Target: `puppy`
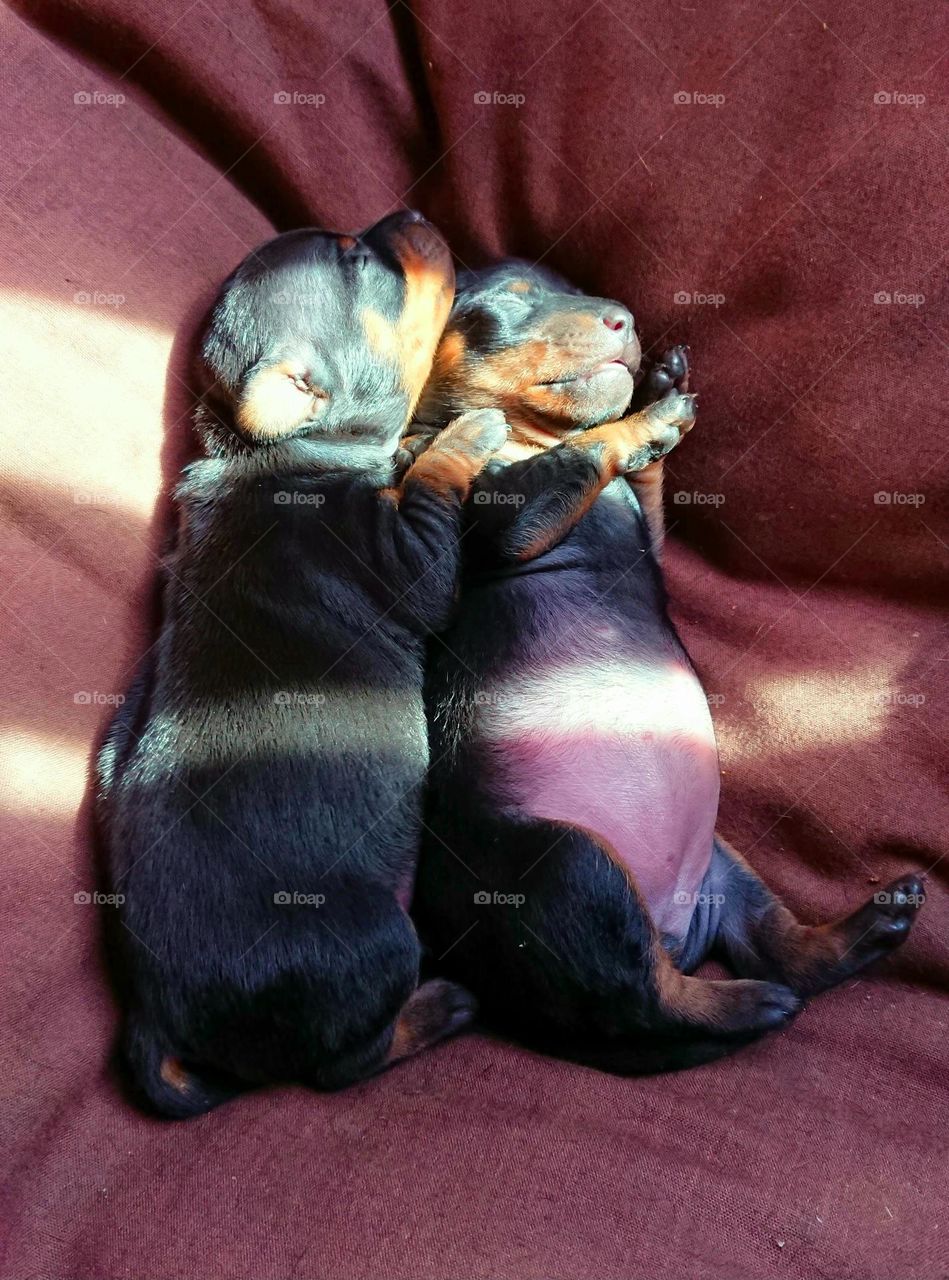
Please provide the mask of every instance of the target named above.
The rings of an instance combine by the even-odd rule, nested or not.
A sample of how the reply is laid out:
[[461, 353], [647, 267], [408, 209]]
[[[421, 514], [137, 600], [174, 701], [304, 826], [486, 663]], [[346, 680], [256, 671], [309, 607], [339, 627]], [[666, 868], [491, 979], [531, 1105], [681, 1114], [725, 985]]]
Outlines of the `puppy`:
[[[659, 400], [609, 427], [630, 401], [640, 354], [630, 314], [616, 303], [582, 296], [550, 272], [510, 262], [463, 278], [420, 410], [429, 425], [474, 405], [499, 404], [513, 425], [512, 440], [476, 481], [466, 512], [465, 569], [459, 614], [432, 653], [428, 686], [432, 759], [430, 798], [414, 903], [415, 917], [438, 967], [477, 994], [487, 1022], [537, 1047], [620, 1074], [674, 1069], [708, 1061], [787, 1023], [803, 1000], [849, 977], [905, 940], [923, 890], [917, 878], [904, 876], [848, 917], [816, 928], [800, 924], [733, 849], [715, 834], [720, 771], [707, 700], [668, 614], [657, 560], [661, 507], [653, 511], [653, 536], [634, 488], [617, 476], [614, 432], [654, 431], [639, 458], [627, 449], [622, 465], [640, 465], [671, 447], [670, 435], [690, 427], [694, 412], [684, 348], [670, 351], [644, 385]], [[728, 962], [739, 980], [710, 981], [688, 975], [713, 953]]]
[[427, 741], [422, 692], [425, 635], [447, 619], [456, 585], [460, 510], [473, 477], [508, 432], [499, 411], [463, 416], [397, 484], [393, 454], [424, 382], [454, 295], [451, 256], [436, 230], [417, 214], [398, 214], [353, 237], [306, 229], [282, 235], [251, 254], [225, 282], [202, 345], [207, 384], [196, 421], [207, 456], [186, 469], [177, 492], [177, 544], [167, 563], [162, 630], [99, 756], [99, 812], [115, 889], [124, 895], [121, 962], [127, 1006], [124, 1046], [136, 1086], [151, 1106], [169, 1117], [193, 1116], [248, 1087], [286, 1080], [330, 1090], [364, 1077], [460, 1028], [472, 1015], [469, 995], [446, 981], [418, 985], [419, 944], [405, 909], [418, 848]]

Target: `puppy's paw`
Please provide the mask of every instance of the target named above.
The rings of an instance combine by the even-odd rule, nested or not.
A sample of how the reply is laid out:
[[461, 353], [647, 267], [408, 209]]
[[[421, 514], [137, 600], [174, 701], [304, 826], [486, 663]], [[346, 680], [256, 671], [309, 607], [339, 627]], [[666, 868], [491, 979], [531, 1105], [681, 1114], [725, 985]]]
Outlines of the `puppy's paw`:
[[895, 880], [874, 894], [873, 898], [843, 922], [841, 928], [846, 939], [853, 939], [848, 946], [847, 956], [856, 970], [902, 945], [909, 935], [919, 909], [925, 902], [925, 888], [921, 879], [911, 874]]
[[696, 396], [671, 390], [656, 403], [617, 425], [621, 448], [619, 470], [628, 474], [641, 470], [664, 456], [677, 446], [684, 435], [694, 423], [696, 412]]
[[421, 986], [418, 990], [424, 995], [426, 1003], [429, 1008], [439, 1038], [455, 1034], [473, 1021], [477, 1011], [477, 1000], [466, 988], [444, 979], [432, 979]]
[[402, 479], [407, 471], [430, 446], [437, 433], [432, 430], [420, 427], [404, 436], [401, 440], [394, 459], [395, 472], [398, 478]]
[[676, 433], [675, 444], [680, 437], [691, 429], [695, 421], [697, 410], [697, 395], [693, 393], [683, 393], [674, 388], [645, 410], [648, 419], [658, 427], [674, 429]]
[[428, 981], [419, 986], [406, 1003], [394, 1025], [392, 1041], [387, 1060], [391, 1062], [410, 1056], [447, 1037], [456, 1034], [473, 1021], [477, 1008], [476, 1000], [465, 988], [441, 978]]
[[437, 435], [437, 430], [419, 425], [410, 430], [400, 441], [400, 450], [410, 457], [413, 461], [428, 449]]
[[722, 1032], [727, 1035], [743, 1036], [748, 1035], [759, 1035], [786, 1026], [802, 1008], [803, 1001], [791, 988], [777, 983], [755, 980], [736, 979], [728, 982], [728, 1002], [723, 1007], [727, 1011], [722, 1023]]
[[486, 458], [501, 448], [508, 438], [510, 428], [502, 411], [497, 409], [478, 409], [466, 412], [455, 419], [435, 437], [432, 447], [442, 450], [459, 450], [476, 457]]
[[654, 363], [636, 389], [633, 405], [634, 409], [643, 410], [655, 404], [673, 391], [684, 393], [689, 391], [690, 372], [688, 349], [684, 344], [669, 349]]

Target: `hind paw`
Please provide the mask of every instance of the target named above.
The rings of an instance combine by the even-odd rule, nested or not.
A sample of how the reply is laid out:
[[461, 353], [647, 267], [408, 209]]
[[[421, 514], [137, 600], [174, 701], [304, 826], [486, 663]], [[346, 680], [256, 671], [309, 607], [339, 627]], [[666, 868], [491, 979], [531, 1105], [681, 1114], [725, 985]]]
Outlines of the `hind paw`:
[[907, 938], [914, 922], [916, 913], [925, 901], [925, 890], [920, 877], [908, 875], [895, 880], [880, 890], [848, 920], [848, 932], [855, 937], [849, 949], [858, 968], [901, 945]]
[[786, 1026], [801, 1009], [803, 1001], [791, 988], [777, 983], [738, 979], [726, 984], [729, 989], [727, 1006], [724, 1010], [722, 1030], [723, 1034], [741, 1036], [762, 1034]]

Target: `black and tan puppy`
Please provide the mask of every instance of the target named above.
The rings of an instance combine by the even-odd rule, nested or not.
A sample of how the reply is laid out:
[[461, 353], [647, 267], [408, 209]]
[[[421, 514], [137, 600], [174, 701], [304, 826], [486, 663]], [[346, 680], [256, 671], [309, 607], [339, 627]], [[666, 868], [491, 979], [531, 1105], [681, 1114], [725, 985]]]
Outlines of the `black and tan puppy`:
[[[506, 264], [464, 277], [420, 410], [431, 425], [473, 405], [500, 404], [513, 425], [512, 440], [476, 481], [466, 510], [465, 569], [459, 616], [432, 653], [428, 693], [434, 766], [413, 911], [437, 968], [475, 991], [486, 1021], [516, 1039], [621, 1074], [672, 1069], [708, 1061], [789, 1021], [805, 999], [855, 973], [905, 940], [923, 889], [914, 876], [895, 881], [849, 917], [819, 927], [802, 926], [715, 832], [720, 772], [706, 697], [666, 611], [663, 583], [642, 502], [618, 471], [664, 453], [694, 417], [685, 351], [671, 350], [644, 382], [657, 401], [611, 425], [629, 403], [639, 354], [630, 313], [613, 302], [582, 296], [549, 272]], [[716, 982], [687, 975], [710, 953], [724, 958], [739, 978]], [[653, 530], [660, 529], [652, 482]]]
[[330, 1089], [355, 1081], [459, 1028], [472, 1014], [468, 995], [445, 981], [418, 986], [419, 942], [404, 909], [417, 857], [427, 742], [422, 696], [424, 635], [445, 622], [455, 592], [460, 508], [474, 475], [507, 434], [501, 413], [473, 413], [460, 421], [396, 484], [392, 456], [426, 377], [453, 298], [453, 269], [443, 240], [418, 214], [394, 215], [355, 237], [310, 230], [284, 234], [250, 255], [226, 283], [213, 311], [202, 354], [209, 381], [197, 422], [208, 456], [187, 468], [177, 492], [179, 524], [175, 549], [167, 564], [163, 629], [100, 755], [100, 809], [115, 891], [125, 896], [121, 919], [128, 1010], [124, 1041], [135, 1082], [154, 1108], [172, 1117], [196, 1114], [248, 1087], [282, 1080]]

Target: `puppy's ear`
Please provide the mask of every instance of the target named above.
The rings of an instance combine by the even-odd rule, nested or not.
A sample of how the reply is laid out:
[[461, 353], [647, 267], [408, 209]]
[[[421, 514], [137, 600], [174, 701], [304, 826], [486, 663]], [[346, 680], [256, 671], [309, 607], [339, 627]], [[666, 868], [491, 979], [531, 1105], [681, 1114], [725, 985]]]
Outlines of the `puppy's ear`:
[[326, 390], [316, 385], [303, 365], [293, 361], [285, 361], [253, 371], [248, 377], [237, 399], [235, 421], [240, 431], [253, 441], [266, 442], [292, 434], [304, 424], [324, 414], [330, 402]]

